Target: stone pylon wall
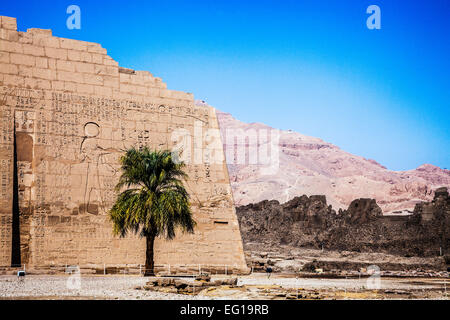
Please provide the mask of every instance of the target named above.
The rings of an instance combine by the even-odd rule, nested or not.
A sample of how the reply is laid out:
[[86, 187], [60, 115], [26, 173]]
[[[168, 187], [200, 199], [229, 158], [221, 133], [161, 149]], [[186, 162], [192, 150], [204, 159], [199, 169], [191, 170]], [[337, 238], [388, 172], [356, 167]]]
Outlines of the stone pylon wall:
[[[26, 32], [17, 32], [15, 18], [1, 17], [0, 42], [0, 165], [1, 171], [0, 216], [1, 230], [0, 265], [6, 266], [11, 264], [13, 169], [17, 165], [18, 191], [20, 214], [20, 242], [22, 263], [36, 267], [58, 265], [104, 265], [143, 264], [145, 260], [145, 242], [134, 236], [121, 239], [112, 236], [112, 227], [107, 214], [115, 199], [114, 187], [120, 174], [118, 160], [124, 149], [133, 146], [147, 146], [158, 149], [173, 148], [178, 142], [173, 139], [175, 130], [187, 130], [194, 138], [189, 140], [192, 153], [201, 160], [206, 158], [205, 145], [209, 144], [208, 153], [223, 154], [221, 142], [206, 138], [208, 130], [219, 128], [214, 108], [195, 106], [192, 94], [168, 90], [163, 82], [149, 73], [121, 68], [99, 44], [53, 37], [50, 30], [30, 29]], [[198, 226], [194, 235], [178, 235], [174, 241], [157, 240], [154, 261], [159, 264], [186, 265], [192, 264], [215, 265], [234, 265], [242, 271], [246, 268], [239, 227], [235, 213], [226, 164], [222, 162], [192, 161], [186, 166], [189, 177], [187, 185]]]

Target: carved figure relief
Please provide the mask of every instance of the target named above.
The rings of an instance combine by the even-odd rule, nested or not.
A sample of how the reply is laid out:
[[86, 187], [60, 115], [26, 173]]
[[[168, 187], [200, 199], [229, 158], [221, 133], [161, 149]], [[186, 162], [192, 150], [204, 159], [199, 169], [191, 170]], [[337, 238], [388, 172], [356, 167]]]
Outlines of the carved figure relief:
[[99, 137], [101, 132], [101, 128], [96, 122], [89, 122], [84, 125], [84, 135], [80, 148], [81, 163], [86, 163], [86, 168], [85, 183], [84, 190], [83, 203], [80, 209], [81, 213], [87, 213], [96, 215], [100, 212], [105, 213], [106, 201], [104, 192], [101, 191], [105, 189], [102, 185], [101, 178], [116, 173], [116, 169], [108, 163], [108, 155], [115, 150], [102, 148]]

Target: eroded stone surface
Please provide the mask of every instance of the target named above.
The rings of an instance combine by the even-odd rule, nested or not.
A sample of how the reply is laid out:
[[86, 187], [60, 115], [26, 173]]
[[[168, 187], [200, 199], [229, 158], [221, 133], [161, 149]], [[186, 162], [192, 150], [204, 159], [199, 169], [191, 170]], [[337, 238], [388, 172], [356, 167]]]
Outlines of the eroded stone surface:
[[[270, 248], [276, 250], [284, 245], [295, 247], [306, 247], [320, 249], [343, 251], [370, 252], [380, 252], [408, 256], [441, 256], [449, 254], [450, 236], [450, 198], [444, 187], [437, 191], [433, 201], [417, 204], [413, 215], [403, 216], [383, 216], [381, 209], [373, 199], [358, 199], [353, 201], [347, 210], [341, 210], [337, 212], [327, 205], [325, 197], [321, 196], [308, 196], [297, 197], [283, 204], [275, 200], [271, 201], [266, 201], [237, 208], [238, 217], [241, 227], [243, 239], [246, 246], [256, 243], [262, 245], [265, 253]], [[441, 269], [446, 268], [444, 263], [438, 266]]]

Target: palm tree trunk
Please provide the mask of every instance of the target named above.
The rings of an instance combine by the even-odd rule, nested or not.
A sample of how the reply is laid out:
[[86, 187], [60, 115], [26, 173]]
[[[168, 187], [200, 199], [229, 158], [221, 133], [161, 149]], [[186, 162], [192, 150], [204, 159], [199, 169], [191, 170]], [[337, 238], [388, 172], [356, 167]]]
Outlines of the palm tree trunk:
[[148, 234], [146, 237], [146, 256], [145, 269], [144, 276], [155, 276], [154, 269], [154, 244], [155, 236], [152, 234]]

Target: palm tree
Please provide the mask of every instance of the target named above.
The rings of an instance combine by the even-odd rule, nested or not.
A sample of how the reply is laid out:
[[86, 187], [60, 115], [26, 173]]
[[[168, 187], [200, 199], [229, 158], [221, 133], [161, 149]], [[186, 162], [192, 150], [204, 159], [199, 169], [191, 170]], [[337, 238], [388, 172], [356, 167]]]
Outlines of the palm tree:
[[113, 223], [113, 233], [122, 237], [126, 236], [129, 231], [146, 238], [146, 249], [145, 276], [154, 276], [154, 240], [158, 235], [172, 240], [175, 236], [175, 230], [178, 226], [185, 232], [193, 233], [196, 224], [192, 216], [188, 195], [181, 180], [187, 178], [187, 174], [183, 171], [184, 163], [179, 163], [173, 160], [171, 152], [167, 150], [161, 151], [151, 151], [146, 147], [139, 150], [133, 148], [127, 151], [120, 159], [122, 173], [116, 188], [119, 194], [115, 203], [110, 211], [110, 217]]

